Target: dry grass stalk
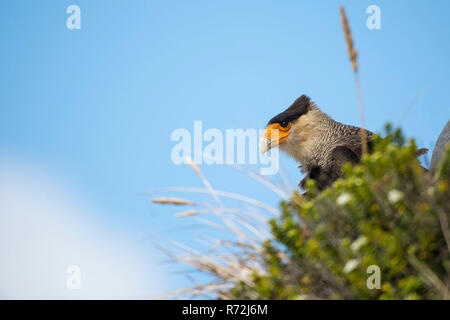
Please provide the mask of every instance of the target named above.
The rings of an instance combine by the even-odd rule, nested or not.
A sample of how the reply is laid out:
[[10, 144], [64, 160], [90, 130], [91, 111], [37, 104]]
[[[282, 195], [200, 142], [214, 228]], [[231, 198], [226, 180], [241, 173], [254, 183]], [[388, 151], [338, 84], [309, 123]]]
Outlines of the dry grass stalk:
[[367, 153], [367, 140], [365, 127], [364, 114], [364, 110], [363, 106], [362, 95], [360, 85], [359, 77], [357, 73], [355, 73], [355, 81], [357, 89], [358, 98], [358, 102], [360, 114], [361, 130], [362, 153], [362, 155], [363, 155]]
[[348, 52], [353, 70], [354, 72], [356, 85], [357, 89], [359, 109], [360, 113], [361, 129], [362, 155], [367, 153], [367, 140], [365, 127], [364, 120], [364, 111], [361, 91], [359, 78], [358, 73], [357, 52], [354, 47], [353, 40], [350, 29], [347, 17], [343, 6], [341, 4], [340, 8], [340, 12], [342, 21], [342, 25], [347, 45]]
[[186, 217], [195, 215], [199, 214], [199, 211], [195, 210], [189, 210], [191, 211], [187, 211], [180, 213], [176, 214], [176, 217]]
[[163, 197], [165, 198], [155, 198], [151, 200], [153, 203], [162, 204], [185, 205], [194, 206], [197, 204], [194, 202], [178, 198], [167, 198]]
[[[228, 198], [244, 202], [252, 206], [258, 207], [270, 213], [275, 216], [279, 215], [279, 210], [263, 202], [256, 199], [252, 198], [239, 194], [226, 191], [218, 190], [214, 190], [217, 195], [219, 196]], [[190, 187], [172, 187], [170, 188], [166, 188], [158, 189], [159, 192], [177, 192], [198, 193], [202, 193], [207, 194], [211, 192], [207, 189]]]
[[353, 40], [348, 22], [345, 11], [343, 6], [341, 4], [340, 8], [340, 12], [342, 21], [342, 26], [344, 30], [344, 33], [346, 40], [348, 51], [352, 67], [355, 73], [358, 71], [357, 57], [357, 53], [353, 45]]
[[223, 205], [213, 188], [209, 182], [200, 170], [198, 166], [194, 163], [190, 157], [186, 157], [186, 160], [187, 162], [190, 166], [196, 173], [199, 176], [211, 195], [212, 195], [215, 200], [220, 207], [223, 207]]
[[400, 126], [405, 119], [408, 114], [412, 108], [416, 105], [420, 98], [430, 89], [431, 85], [426, 85], [428, 86], [423, 87], [413, 98], [410, 102], [405, 108], [397, 124], [396, 123], [396, 127], [400, 127]]

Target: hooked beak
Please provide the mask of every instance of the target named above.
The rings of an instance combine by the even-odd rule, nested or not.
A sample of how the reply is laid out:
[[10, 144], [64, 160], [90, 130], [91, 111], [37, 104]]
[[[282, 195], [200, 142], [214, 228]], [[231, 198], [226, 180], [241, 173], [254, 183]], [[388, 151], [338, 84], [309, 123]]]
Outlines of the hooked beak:
[[268, 125], [259, 142], [260, 152], [263, 154], [272, 148], [280, 144], [285, 141], [288, 137], [290, 133], [289, 131], [291, 127], [291, 123], [286, 127], [282, 127], [279, 123], [275, 123]]

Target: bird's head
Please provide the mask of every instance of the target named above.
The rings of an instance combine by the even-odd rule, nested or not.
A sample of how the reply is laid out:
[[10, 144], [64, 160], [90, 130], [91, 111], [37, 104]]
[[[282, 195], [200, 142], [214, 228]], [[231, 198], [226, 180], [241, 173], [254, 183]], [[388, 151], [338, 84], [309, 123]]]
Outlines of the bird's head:
[[278, 145], [283, 146], [283, 144], [288, 144], [293, 135], [301, 134], [296, 132], [301, 129], [297, 124], [313, 107], [309, 97], [305, 95], [302, 95], [289, 107], [284, 111], [272, 118], [268, 123], [265, 131], [260, 140], [260, 149], [261, 153], [265, 153], [272, 148]]

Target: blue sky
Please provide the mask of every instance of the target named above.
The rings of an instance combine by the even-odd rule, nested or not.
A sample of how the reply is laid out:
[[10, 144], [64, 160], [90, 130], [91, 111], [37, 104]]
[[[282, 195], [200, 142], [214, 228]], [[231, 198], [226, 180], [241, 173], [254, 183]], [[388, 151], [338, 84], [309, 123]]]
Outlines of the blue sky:
[[[408, 104], [421, 94], [401, 124], [407, 136], [416, 138], [420, 147], [431, 147], [449, 118], [450, 105], [447, 96], [450, 85], [449, 1], [141, 1], [72, 0], [68, 1], [1, 1], [0, 58], [0, 156], [38, 169], [70, 186], [71, 193], [97, 210], [90, 210], [90, 216], [102, 230], [124, 240], [139, 253], [139, 263], [150, 268], [157, 265], [169, 288], [184, 286], [188, 283], [182, 276], [169, 274], [173, 267], [159, 263], [164, 257], [151, 246], [145, 236], [163, 233], [188, 242], [190, 235], [180, 232], [185, 222], [173, 217], [175, 209], [152, 205], [144, 191], [171, 186], [203, 186], [197, 176], [185, 165], [176, 166], [171, 162], [170, 152], [174, 144], [170, 139], [171, 132], [178, 128], [193, 129], [194, 120], [203, 120], [203, 128], [263, 128], [268, 119], [283, 110], [300, 94], [307, 94], [326, 112], [338, 121], [358, 125], [359, 117], [354, 80], [347, 54], [338, 9], [341, 2], [345, 6], [359, 56], [360, 74], [367, 128], [379, 133], [386, 122], [398, 123]], [[246, 194], [276, 206], [279, 198], [250, 179], [223, 166], [200, 166], [215, 188]], [[66, 29], [66, 7], [76, 3], [81, 9], [81, 30]], [[374, 3], [381, 8], [381, 30], [368, 30], [366, 8]], [[300, 179], [297, 166], [292, 160], [282, 157], [282, 166], [291, 178], [293, 187]]]

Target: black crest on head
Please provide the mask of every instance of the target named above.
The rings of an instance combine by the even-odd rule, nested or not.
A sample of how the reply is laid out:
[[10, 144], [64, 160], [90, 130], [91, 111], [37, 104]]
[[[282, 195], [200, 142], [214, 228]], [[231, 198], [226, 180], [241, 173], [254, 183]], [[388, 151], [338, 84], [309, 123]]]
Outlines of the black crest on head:
[[296, 99], [293, 104], [284, 111], [271, 119], [268, 124], [287, 122], [291, 122], [297, 119], [308, 112], [310, 105], [310, 99], [307, 95], [303, 95]]

